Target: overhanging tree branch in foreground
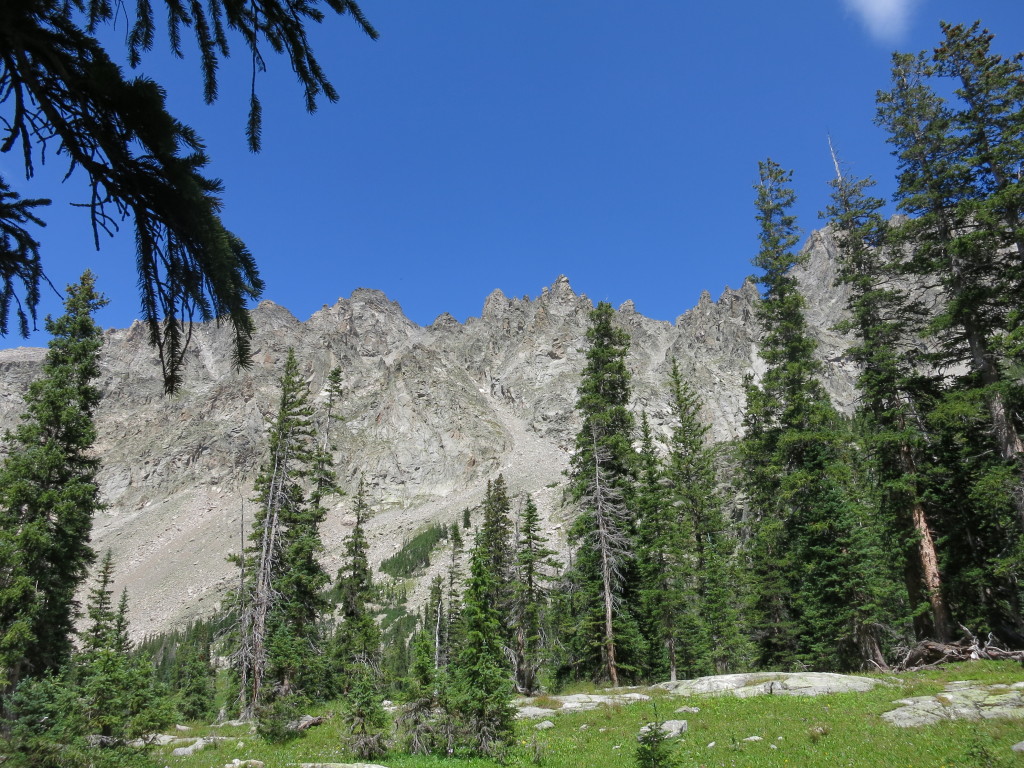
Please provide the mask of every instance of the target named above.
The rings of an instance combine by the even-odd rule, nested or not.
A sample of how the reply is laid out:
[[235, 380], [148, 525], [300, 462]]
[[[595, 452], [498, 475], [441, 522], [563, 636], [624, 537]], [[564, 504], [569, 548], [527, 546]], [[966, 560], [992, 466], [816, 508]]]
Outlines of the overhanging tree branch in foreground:
[[[252, 327], [246, 305], [260, 296], [264, 287], [251, 252], [220, 222], [222, 184], [204, 174], [208, 159], [199, 135], [167, 112], [164, 88], [146, 77], [128, 78], [95, 37], [98, 28], [127, 9], [108, 0], [27, 0], [0, 3], [0, 152], [18, 152], [27, 178], [49, 157], [63, 157], [69, 177], [77, 170], [86, 175], [94, 243], [98, 248], [101, 234], [113, 234], [126, 219], [133, 221], [142, 314], [160, 357], [167, 391], [177, 388], [193, 320], [225, 319], [234, 330], [234, 363], [248, 365]], [[310, 48], [306, 26], [323, 21], [325, 13], [316, 0], [256, 0], [244, 3], [227, 0], [183, 4], [167, 0], [168, 37], [173, 53], [183, 57], [182, 28], [193, 31], [199, 49], [206, 102], [216, 99], [218, 62], [229, 54], [229, 32], [240, 37], [252, 60], [253, 74], [247, 135], [251, 150], [260, 148], [261, 106], [255, 90], [256, 72], [265, 69], [264, 49], [286, 55], [304, 93], [307, 110], [314, 111], [321, 96], [333, 101], [339, 97]], [[31, 225], [42, 225], [36, 209], [50, 201], [22, 199], [0, 176], [0, 332], [5, 332], [12, 300], [22, 332], [34, 318], [43, 271]], [[138, 0], [127, 49], [133, 68], [157, 37], [152, 2]], [[327, 7], [336, 14], [350, 15], [372, 39], [378, 35], [353, 0], [326, 0]]]

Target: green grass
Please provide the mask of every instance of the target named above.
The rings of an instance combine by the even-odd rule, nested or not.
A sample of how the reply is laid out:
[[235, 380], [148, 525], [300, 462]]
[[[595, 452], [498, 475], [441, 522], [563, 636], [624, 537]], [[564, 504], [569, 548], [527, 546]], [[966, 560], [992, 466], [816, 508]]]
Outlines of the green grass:
[[[533, 729], [534, 720], [517, 724], [516, 744], [508, 763], [514, 766], [531, 766], [536, 755], [547, 768], [613, 768], [633, 766], [638, 728], [654, 719], [687, 718], [690, 730], [673, 745], [683, 768], [849, 768], [1024, 768], [1024, 756], [1013, 753], [1009, 747], [1024, 739], [1024, 720], [960, 721], [913, 729], [896, 728], [883, 721], [879, 715], [894, 708], [894, 699], [940, 692], [947, 681], [972, 679], [987, 683], [1024, 681], [1024, 669], [1013, 663], [975, 662], [940, 670], [886, 678], [894, 684], [866, 693], [851, 693], [809, 698], [769, 696], [747, 698], [658, 696], [654, 702], [608, 707], [589, 712], [553, 715], [554, 728], [540, 732]], [[158, 759], [171, 768], [219, 768], [234, 759], [262, 759], [268, 768], [303, 762], [359, 762], [342, 749], [342, 724], [340, 716], [285, 745], [269, 745], [242, 729], [231, 730], [232, 740], [188, 758], [170, 758], [170, 748], [161, 749]], [[494, 761], [429, 758], [395, 755], [375, 761], [390, 768], [468, 768], [497, 766]], [[674, 715], [674, 710], [682, 705], [700, 707], [699, 714]], [[744, 738], [761, 735], [763, 742], [744, 742]], [[313, 715], [332, 710], [328, 704]]]

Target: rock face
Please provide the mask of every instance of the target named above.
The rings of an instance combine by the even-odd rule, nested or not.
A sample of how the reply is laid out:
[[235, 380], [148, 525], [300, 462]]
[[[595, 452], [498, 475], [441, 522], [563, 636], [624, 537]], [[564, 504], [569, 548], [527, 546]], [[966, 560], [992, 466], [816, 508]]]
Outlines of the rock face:
[[731, 695], [742, 698], [763, 695], [813, 696], [837, 693], [869, 691], [881, 682], [875, 679], [830, 673], [802, 672], [798, 673], [768, 672], [720, 675], [663, 683], [656, 685], [675, 695], [691, 696], [696, 695]]
[[902, 727], [929, 725], [946, 720], [966, 719], [973, 720], [996, 718], [1024, 718], [1024, 683], [985, 685], [972, 681], [958, 681], [946, 684], [943, 692], [934, 696], [921, 696], [897, 701], [902, 707], [883, 714], [882, 718], [891, 724]]
[[[574, 409], [591, 302], [560, 277], [536, 298], [509, 298], [497, 290], [486, 298], [481, 316], [461, 324], [445, 313], [427, 328], [414, 324], [380, 291], [361, 289], [301, 322], [283, 308], [265, 301], [256, 309], [253, 366], [244, 372], [231, 369], [229, 330], [210, 324], [195, 329], [182, 392], [166, 398], [143, 325], [107, 332], [103, 351], [97, 451], [104, 461], [100, 480], [107, 507], [94, 521], [94, 547], [113, 550], [118, 588], [129, 587], [134, 634], [158, 632], [194, 615], [212, 612], [238, 575], [225, 556], [238, 550], [253, 516], [252, 483], [266, 447], [266, 424], [276, 409], [278, 379], [287, 350], [294, 347], [317, 403], [323, 403], [326, 372], [339, 365], [344, 373], [343, 421], [333, 433], [339, 478], [350, 490], [364, 477], [375, 515], [367, 527], [375, 566], [427, 521], [450, 521], [482, 498], [486, 481], [503, 472], [512, 492], [533, 494], [556, 545], [567, 510], [561, 510], [559, 485], [578, 424]], [[669, 412], [665, 386], [673, 357], [702, 398], [715, 441], [734, 439], [741, 431], [743, 376], [763, 373], [753, 312], [758, 290], [750, 281], [737, 290], [726, 289], [716, 302], [705, 292], [696, 306], [671, 323], [646, 319], [628, 302], [617, 311], [617, 322], [630, 334], [635, 411], [646, 410], [656, 431], [666, 432]], [[799, 275], [808, 295], [808, 313], [825, 365], [825, 384], [840, 408], [853, 403], [852, 368], [843, 355], [847, 342], [830, 329], [840, 317], [844, 293], [832, 287], [834, 243], [826, 230], [808, 239], [808, 262]], [[37, 376], [43, 350], [0, 350], [0, 429], [16, 423], [27, 383]], [[323, 528], [328, 572], [338, 568], [342, 540], [352, 524], [350, 495], [337, 501]]]

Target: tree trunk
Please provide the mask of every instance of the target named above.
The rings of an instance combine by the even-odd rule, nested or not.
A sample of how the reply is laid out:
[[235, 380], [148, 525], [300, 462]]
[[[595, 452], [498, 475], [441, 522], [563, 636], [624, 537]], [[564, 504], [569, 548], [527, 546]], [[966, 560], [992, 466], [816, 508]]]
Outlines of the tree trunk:
[[[932, 626], [936, 638], [942, 642], [950, 642], [954, 637], [954, 627], [951, 615], [942, 592], [942, 582], [934, 539], [923, 504], [915, 498], [911, 503], [910, 516], [912, 528], [917, 540], [914, 567], [910, 571], [922, 580], [925, 596], [931, 608]], [[911, 475], [917, 472], [916, 462], [909, 445], [903, 443], [900, 447], [900, 457], [903, 473]], [[908, 582], [908, 595], [915, 603], [920, 597], [920, 588], [915, 584], [912, 589]]]

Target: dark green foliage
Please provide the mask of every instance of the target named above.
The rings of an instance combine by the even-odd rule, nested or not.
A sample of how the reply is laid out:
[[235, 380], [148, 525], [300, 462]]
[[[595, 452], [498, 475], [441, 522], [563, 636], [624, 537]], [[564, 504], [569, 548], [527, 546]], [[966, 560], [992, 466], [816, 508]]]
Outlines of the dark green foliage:
[[607, 454], [603, 462], [617, 486], [628, 486], [632, 473], [634, 454], [632, 446], [634, 419], [628, 408], [631, 393], [629, 372], [626, 366], [630, 340], [627, 332], [613, 324], [614, 311], [608, 302], [601, 302], [591, 313], [587, 337], [588, 346], [587, 361], [581, 376], [576, 409], [584, 421], [576, 437], [570, 480], [570, 492], [574, 500], [579, 500], [585, 493], [594, 462], [594, 451], [602, 450]]
[[744, 666], [748, 652], [739, 624], [739, 590], [732, 560], [732, 541], [727, 535], [715, 470], [715, 452], [706, 443], [707, 426], [701, 422], [701, 402], [695, 393], [682, 379], [674, 360], [668, 385], [673, 420], [664, 463], [656, 456], [646, 417], [643, 422], [637, 555], [641, 581], [640, 593], [651, 654], [651, 671], [656, 677], [667, 671], [672, 680], [680, 670], [685, 677], [726, 672]]
[[674, 768], [680, 764], [679, 758], [673, 751], [669, 740], [662, 728], [662, 721], [657, 720], [648, 724], [647, 730], [638, 737], [638, 746], [636, 752], [635, 764], [637, 768]]
[[[54, 767], [132, 764], [143, 764], [144, 760], [133, 762], [133, 752], [122, 748], [126, 741], [160, 730], [172, 722], [176, 713], [166, 690], [156, 682], [153, 668], [148, 659], [132, 655], [127, 635], [127, 600], [123, 596], [117, 609], [112, 609], [111, 564], [109, 555], [104, 561], [88, 600], [88, 614], [91, 619], [85, 649], [72, 657], [59, 674], [26, 679], [15, 691], [10, 700], [10, 739], [15, 751], [15, 765]], [[104, 739], [108, 748], [98, 750], [88, 744], [87, 737]]]
[[89, 542], [93, 514], [102, 507], [96, 482], [99, 462], [91, 450], [96, 435], [92, 416], [100, 400], [100, 390], [92, 383], [99, 372], [97, 359], [103, 336], [91, 315], [107, 302], [95, 289], [93, 276], [86, 271], [78, 284], [68, 286], [64, 316], [46, 320], [46, 328], [52, 335], [40, 378], [31, 384], [25, 397], [26, 409], [19, 427], [5, 437], [6, 455], [0, 467], [0, 689], [17, 683], [23, 676], [57, 670], [70, 657], [76, 592], [94, 558]]
[[151, 659], [157, 681], [171, 690], [178, 712], [186, 721], [210, 721], [216, 716], [216, 670], [213, 664], [213, 650], [215, 641], [227, 635], [233, 629], [231, 617], [222, 612], [209, 618], [192, 621], [183, 627], [143, 639], [132, 652], [143, 658]]
[[255, 712], [257, 721], [256, 730], [260, 736], [271, 743], [280, 744], [293, 740], [299, 736], [299, 732], [294, 726], [302, 715], [304, 707], [308, 704], [308, 700], [303, 696], [295, 693], [286, 693], [282, 695], [276, 695], [258, 707]]
[[242, 712], [251, 715], [275, 696], [287, 696], [303, 692], [318, 696], [329, 679], [323, 665], [320, 617], [329, 606], [324, 589], [329, 580], [318, 559], [323, 547], [318, 530], [325, 512], [319, 501], [326, 489], [321, 488], [309, 499], [303, 489], [321, 460], [315, 441], [308, 386], [301, 376], [295, 354], [289, 350], [282, 376], [279, 407], [270, 431], [268, 457], [255, 484], [257, 509], [249, 544], [239, 561], [243, 571], [244, 585], [235, 607], [239, 620], [238, 648], [233, 661], [241, 682]]
[[652, 678], [677, 679], [677, 672], [682, 667], [685, 676], [696, 671], [695, 657], [707, 652], [707, 641], [696, 625], [697, 596], [694, 587], [695, 568], [691, 517], [675, 502], [663, 464], [657, 453], [647, 414], [643, 413], [641, 425], [641, 445], [639, 457], [639, 480], [636, 493], [637, 527], [637, 555], [641, 624], [649, 649], [644, 673]]
[[[515, 548], [511, 501], [503, 475], [499, 475], [494, 481], [488, 481], [483, 506], [483, 519], [476, 535], [475, 549], [479, 549], [487, 562], [485, 566], [490, 577], [490, 591], [485, 600], [503, 617], [511, 617], [514, 609], [513, 602], [515, 595], [514, 578]], [[501, 643], [509, 649], [514, 646], [512, 622], [504, 621], [500, 624]]]
[[176, 694], [176, 706], [182, 717], [189, 721], [206, 720], [212, 718], [216, 713], [214, 709], [216, 672], [211, 660], [210, 643], [187, 644], [178, 649], [174, 671], [173, 688]]
[[527, 495], [520, 518], [512, 594], [512, 646], [515, 684], [519, 692], [528, 695], [535, 693], [539, 686], [538, 674], [553, 639], [545, 636], [549, 628], [549, 590], [561, 565], [555, 558], [556, 552], [546, 546], [547, 540], [541, 533], [539, 512], [531, 497]]
[[814, 356], [815, 343], [808, 333], [803, 311], [804, 301], [792, 270], [802, 257], [792, 251], [797, 241], [796, 222], [788, 210], [796, 198], [789, 185], [790, 175], [770, 160], [760, 164], [760, 182], [756, 187], [761, 249], [754, 262], [763, 272], [757, 279], [765, 291], [757, 312], [765, 333], [761, 353], [768, 367], [759, 385], [747, 380], [746, 434], [742, 448], [744, 483], [750, 501], [752, 538], [749, 547], [753, 581], [753, 612], [762, 665], [779, 668], [802, 662], [818, 669], [849, 669], [881, 657], [878, 616], [872, 599], [877, 574], [885, 573], [877, 524], [866, 512], [848, 454], [852, 439], [848, 426], [837, 414], [819, 380], [821, 365]]
[[[220, 222], [220, 182], [204, 174], [208, 159], [197, 134], [166, 111], [164, 89], [146, 77], [129, 78], [110, 57], [95, 35], [126, 7], [103, 0], [77, 0], [69, 4], [30, 0], [3, 4], [0, 16], [0, 103], [4, 108], [0, 151], [19, 150], [27, 178], [33, 175], [35, 163], [57, 156], [86, 175], [96, 246], [101, 232], [113, 233], [125, 218], [134, 222], [142, 313], [163, 365], [166, 388], [173, 390], [179, 383], [192, 320], [226, 319], [233, 327], [235, 361], [247, 366], [252, 328], [246, 304], [260, 296], [263, 286], [250, 252]], [[338, 97], [311, 51], [305, 26], [324, 17], [319, 5], [263, 0], [252, 6], [216, 0], [205, 4], [166, 2], [169, 44], [175, 53], [182, 56], [182, 28], [193, 31], [200, 53], [206, 101], [216, 99], [218, 59], [228, 56], [229, 31], [235, 31], [252, 58], [253, 86], [267, 48], [287, 55], [305, 96], [306, 108], [312, 112], [320, 95], [332, 101]], [[15, 279], [24, 283], [25, 303], [30, 316], [37, 300], [41, 271], [37, 246], [25, 226], [40, 223], [32, 209], [45, 201], [19, 199], [0, 178], [0, 255], [5, 266], [0, 272], [0, 313], [5, 327], [11, 298], [19, 302]], [[155, 6], [147, 0], [138, 0], [126, 43], [132, 67], [156, 41]], [[247, 134], [251, 150], [260, 148], [260, 106], [253, 89]], [[327, 3], [338, 14], [351, 14], [367, 35], [377, 36], [353, 0]]]
[[[35, 326], [40, 283], [44, 280], [39, 251], [39, 244], [25, 226], [30, 225], [45, 226], [33, 210], [51, 203], [45, 199], [22, 199], [18, 193], [12, 190], [0, 175], [0, 335], [8, 335], [12, 302], [21, 336], [28, 336], [30, 328]], [[16, 286], [16, 282], [21, 284], [20, 291]]]
[[933, 52], [893, 55], [893, 89], [879, 94], [878, 122], [886, 129], [900, 169], [896, 198], [901, 210], [911, 216], [893, 231], [894, 239], [908, 254], [904, 267], [915, 279], [940, 285], [945, 299], [927, 328], [937, 348], [929, 360], [945, 374], [915, 414], [925, 427], [929, 457], [936, 466], [921, 468], [920, 489], [934, 526], [949, 608], [959, 621], [996, 628], [1015, 645], [1024, 642], [1020, 589], [1016, 578], [1024, 520], [1024, 444], [1021, 439], [1020, 404], [1022, 400], [1019, 350], [1021, 278], [1021, 187], [1018, 169], [1024, 156], [1024, 142], [1019, 127], [1024, 108], [1021, 55], [1005, 58], [991, 51], [992, 36], [977, 23], [970, 26], [942, 24], [944, 40]]
[[337, 587], [343, 616], [347, 618], [365, 613], [374, 590], [374, 586], [368, 559], [368, 544], [364, 530], [370, 511], [366, 498], [365, 483], [360, 479], [353, 510], [355, 518], [355, 525], [343, 543], [345, 560], [337, 575]]
[[867, 471], [873, 478], [880, 522], [896, 545], [894, 554], [902, 570], [906, 596], [911, 606], [917, 636], [948, 641], [954, 639], [954, 628], [941, 580], [934, 538], [935, 506], [925, 507], [923, 477], [932, 458], [921, 418], [937, 382], [922, 372], [917, 339], [923, 323], [923, 311], [895, 279], [903, 264], [888, 243], [890, 227], [880, 214], [883, 202], [866, 194], [874, 182], [860, 180], [841, 172], [837, 163], [837, 178], [832, 182], [833, 200], [826, 213], [832, 220], [839, 249], [839, 283], [849, 285], [851, 319], [841, 327], [857, 338], [849, 353], [860, 365], [858, 385], [861, 394], [857, 437], [866, 454]]
[[562, 633], [562, 676], [605, 678], [618, 685], [619, 668], [633, 669], [644, 654], [632, 608], [636, 603], [628, 593], [635, 583], [632, 570], [634, 519], [629, 503], [633, 488], [635, 456], [632, 445], [633, 417], [628, 408], [631, 378], [625, 362], [629, 346], [628, 333], [614, 326], [612, 306], [603, 301], [592, 311], [587, 336], [589, 346], [576, 406], [583, 423], [577, 436], [569, 477], [569, 497], [580, 509], [570, 529], [570, 543], [575, 547], [574, 558], [565, 575], [565, 589], [557, 604], [563, 615], [559, 622]]
[[510, 671], [500, 640], [502, 635], [500, 617], [496, 607], [488, 598], [494, 593], [495, 577], [488, 569], [489, 558], [479, 539], [472, 554], [470, 571], [461, 614], [462, 642], [450, 671], [450, 686], [448, 696], [448, 708], [458, 725], [462, 742], [472, 755], [498, 756], [511, 743], [514, 714]]
[[382, 757], [387, 751], [387, 743], [386, 739], [388, 720], [381, 703], [381, 692], [375, 668], [368, 664], [364, 664], [356, 671], [346, 699], [347, 708], [345, 716], [349, 732], [349, 748], [362, 760], [372, 760]]
[[495, 582], [495, 588], [491, 598], [497, 600], [501, 600], [511, 579], [514, 559], [513, 524], [511, 513], [511, 502], [503, 475], [499, 475], [494, 481], [489, 481], [483, 504], [483, 520], [477, 534], [477, 547], [481, 548], [488, 561], [487, 566]]
[[[1006, 59], [990, 52], [991, 36], [976, 23], [968, 28], [943, 23], [944, 41], [932, 54], [893, 54], [893, 90], [879, 94], [878, 122], [888, 131], [900, 169], [896, 198], [902, 211], [912, 216], [897, 229], [896, 236], [913, 250], [907, 267], [915, 274], [939, 281], [947, 300], [930, 325], [942, 351], [937, 363], [967, 365], [975, 379], [972, 386], [983, 390], [992, 423], [994, 445], [1004, 459], [1017, 461], [1024, 452], [1018, 425], [1008, 407], [1006, 389], [1012, 386], [1005, 374], [1006, 361], [1000, 359], [1004, 333], [1012, 328], [1009, 312], [1019, 313], [1021, 186], [1017, 175], [1024, 148], [1019, 126], [1024, 110], [1021, 57]], [[935, 89], [945, 89], [955, 86], [953, 101], [940, 97]]]
[[430, 565], [430, 556], [440, 541], [444, 540], [449, 535], [447, 526], [436, 524], [432, 524], [403, 543], [401, 549], [393, 555], [383, 560], [379, 568], [381, 572], [396, 578], [408, 578], [420, 570]]
[[104, 560], [94, 588], [90, 591], [87, 612], [91, 620], [84, 651], [73, 658], [73, 662], [64, 674], [65, 680], [76, 692], [76, 703], [86, 734], [94, 733], [120, 741], [155, 732], [172, 722], [176, 714], [167, 690], [156, 682], [154, 671], [149, 659], [131, 655], [127, 632], [127, 596], [123, 591], [117, 610], [111, 610], [111, 562], [109, 553]]

